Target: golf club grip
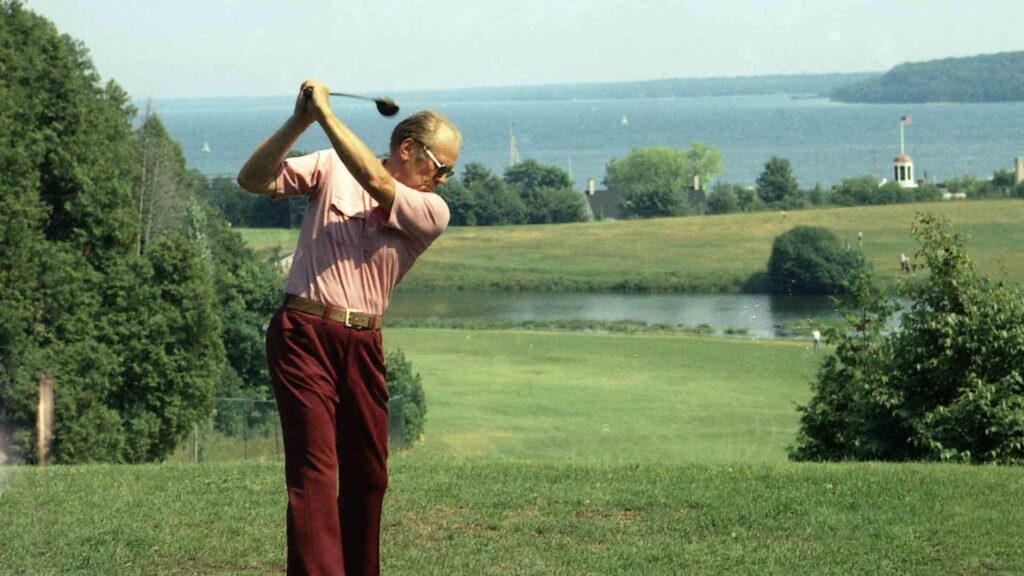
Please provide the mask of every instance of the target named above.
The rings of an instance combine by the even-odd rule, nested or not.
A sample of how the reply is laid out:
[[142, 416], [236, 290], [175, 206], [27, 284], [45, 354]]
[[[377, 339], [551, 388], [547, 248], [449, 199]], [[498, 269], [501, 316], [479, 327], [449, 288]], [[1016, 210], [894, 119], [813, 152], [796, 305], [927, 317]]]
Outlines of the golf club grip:
[[[368, 100], [374, 100], [372, 99], [363, 97], [349, 94], [329, 92], [328, 94], [331, 96], [336, 96], [354, 98]], [[313, 87], [306, 87], [303, 91], [303, 96], [308, 99], [313, 97]]]

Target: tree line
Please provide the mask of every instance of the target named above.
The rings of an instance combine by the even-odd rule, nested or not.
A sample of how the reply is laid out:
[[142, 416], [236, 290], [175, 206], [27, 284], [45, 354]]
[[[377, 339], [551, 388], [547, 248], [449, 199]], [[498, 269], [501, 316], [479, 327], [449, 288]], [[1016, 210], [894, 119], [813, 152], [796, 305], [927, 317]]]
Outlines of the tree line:
[[133, 130], [137, 111], [116, 82], [101, 83], [84, 46], [14, 0], [1, 0], [0, 5], [0, 244], [0, 283], [9, 289], [0, 292], [0, 430], [7, 434], [9, 455], [28, 462], [35, 461], [35, 407], [40, 380], [53, 381], [56, 418], [50, 458], [54, 462], [138, 462], [163, 460], [195, 424], [210, 417], [215, 396], [269, 397], [261, 327], [278, 302], [281, 284], [271, 264], [257, 259], [205, 199], [206, 178], [187, 168], [179, 146], [171, 140], [156, 114], [147, 111]]
[[[563, 169], [528, 159], [506, 169], [501, 178], [480, 163], [468, 163], [459, 176], [451, 178], [436, 191], [445, 199], [451, 212], [451, 224], [457, 226], [475, 226], [579, 222], [587, 219], [586, 202], [581, 193], [575, 190], [571, 177]], [[255, 196], [244, 191], [231, 178], [217, 178], [210, 181], [209, 200], [227, 220], [237, 226], [267, 228], [299, 227], [305, 210], [305, 198], [292, 198], [273, 200], [265, 196]], [[289, 156], [302, 155], [304, 152], [292, 152]]]
[[[1024, 185], [1015, 184], [1013, 171], [997, 171], [991, 179], [980, 181], [967, 175], [944, 182], [944, 189], [926, 181], [913, 188], [903, 188], [895, 182], [881, 182], [871, 176], [844, 178], [838, 186], [800, 188], [788, 159], [771, 156], [753, 186], [717, 181], [708, 189], [699, 189], [722, 172], [722, 157], [718, 148], [696, 141], [688, 148], [649, 147], [632, 149], [622, 159], [612, 159], [607, 165], [604, 186], [618, 195], [619, 207], [625, 219], [780, 210], [796, 210], [811, 207], [838, 207], [936, 201], [943, 199], [943, 192], [961, 193], [968, 198], [1024, 198]], [[576, 190], [569, 174], [560, 168], [530, 159], [506, 168], [501, 178], [482, 164], [470, 163], [436, 190], [448, 203], [453, 226], [481, 226], [578, 222], [602, 215], [590, 214], [584, 194]], [[300, 226], [305, 207], [305, 198], [274, 199], [248, 194], [229, 178], [216, 178], [209, 182], [208, 199], [235, 226], [287, 228]]]

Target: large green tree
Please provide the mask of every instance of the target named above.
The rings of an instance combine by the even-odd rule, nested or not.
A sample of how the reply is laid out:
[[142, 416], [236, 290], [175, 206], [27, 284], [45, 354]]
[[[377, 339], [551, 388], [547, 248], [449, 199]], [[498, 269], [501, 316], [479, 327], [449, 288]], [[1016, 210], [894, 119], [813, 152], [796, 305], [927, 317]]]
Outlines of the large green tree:
[[450, 179], [436, 191], [449, 205], [452, 225], [494, 225], [521, 224], [526, 222], [526, 208], [520, 195], [484, 165], [477, 163], [470, 163], [465, 165], [463, 172], [458, 178]]
[[790, 208], [799, 208], [802, 204], [802, 200], [797, 182], [793, 175], [789, 160], [773, 156], [767, 161], [763, 170], [757, 179], [756, 183], [758, 195], [764, 203]]
[[34, 460], [36, 390], [41, 379], [54, 381], [55, 421], [51, 457], [55, 462], [130, 462], [159, 460], [168, 455], [192, 424], [210, 415], [212, 395], [225, 362], [214, 280], [216, 267], [205, 230], [208, 224], [186, 188], [179, 199], [190, 213], [174, 216], [172, 225], [157, 227], [158, 205], [140, 186], [149, 176], [138, 145], [142, 139], [154, 143], [152, 158], [160, 157], [169, 180], [180, 183], [190, 179], [178, 149], [166, 146], [167, 133], [151, 118], [133, 138], [131, 122], [135, 113], [125, 93], [113, 83], [101, 84], [84, 47], [14, 0], [0, 0], [0, 242], [0, 280], [7, 289], [0, 292], [0, 424], [12, 431], [13, 457]]
[[581, 193], [573, 189], [573, 181], [568, 173], [556, 166], [542, 164], [531, 158], [506, 169], [503, 180], [516, 190], [524, 205], [527, 224], [577, 222], [586, 220], [586, 201]]
[[627, 215], [640, 218], [685, 214], [695, 209], [689, 202], [685, 192], [692, 187], [694, 175], [699, 176], [701, 183], [707, 183], [721, 171], [721, 153], [715, 148], [696, 141], [689, 150], [659, 147], [631, 149], [625, 158], [610, 160], [606, 170], [605, 185], [611, 190], [622, 194], [622, 207]]

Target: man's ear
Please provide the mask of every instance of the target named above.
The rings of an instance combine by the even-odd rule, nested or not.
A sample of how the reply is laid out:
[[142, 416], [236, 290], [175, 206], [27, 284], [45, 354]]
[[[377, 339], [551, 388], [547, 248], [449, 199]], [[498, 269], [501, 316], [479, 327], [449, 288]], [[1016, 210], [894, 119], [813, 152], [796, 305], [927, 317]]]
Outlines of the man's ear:
[[399, 145], [399, 154], [400, 158], [403, 162], [407, 162], [415, 156], [416, 152], [415, 148], [417, 143], [411, 138], [407, 138]]

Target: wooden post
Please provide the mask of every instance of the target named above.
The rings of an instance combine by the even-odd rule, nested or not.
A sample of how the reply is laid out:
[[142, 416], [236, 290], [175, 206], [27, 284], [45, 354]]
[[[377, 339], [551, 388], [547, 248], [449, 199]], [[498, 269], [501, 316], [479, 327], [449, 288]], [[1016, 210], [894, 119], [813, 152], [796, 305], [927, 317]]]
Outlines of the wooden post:
[[37, 414], [37, 455], [39, 465], [46, 465], [51, 442], [53, 437], [54, 414], [54, 381], [49, 375], [44, 375], [40, 378], [39, 387], [39, 396]]

